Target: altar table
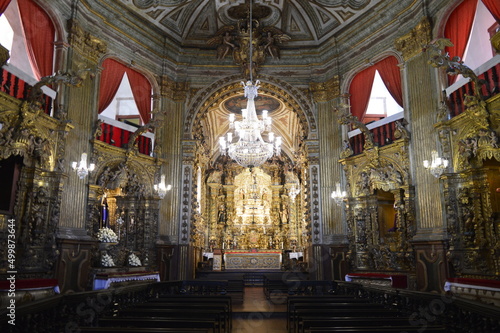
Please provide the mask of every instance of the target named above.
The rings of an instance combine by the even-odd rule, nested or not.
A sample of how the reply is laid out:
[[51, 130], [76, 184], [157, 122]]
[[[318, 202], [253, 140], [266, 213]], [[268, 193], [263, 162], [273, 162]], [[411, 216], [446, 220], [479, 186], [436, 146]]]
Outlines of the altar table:
[[225, 269], [270, 269], [277, 270], [281, 269], [282, 255], [282, 250], [226, 250], [224, 254]]

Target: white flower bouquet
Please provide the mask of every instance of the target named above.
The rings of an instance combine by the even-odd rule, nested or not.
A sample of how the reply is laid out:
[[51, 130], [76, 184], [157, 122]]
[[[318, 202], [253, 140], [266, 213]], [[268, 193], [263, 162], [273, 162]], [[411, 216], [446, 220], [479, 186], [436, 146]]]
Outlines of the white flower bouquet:
[[100, 242], [111, 243], [117, 242], [118, 240], [118, 238], [114, 231], [112, 229], [105, 227], [98, 230], [97, 237]]
[[113, 258], [108, 254], [106, 253], [101, 256], [101, 265], [104, 267], [114, 267], [115, 265]]
[[128, 258], [128, 265], [133, 266], [140, 266], [142, 265], [140, 259], [133, 253], [131, 253]]

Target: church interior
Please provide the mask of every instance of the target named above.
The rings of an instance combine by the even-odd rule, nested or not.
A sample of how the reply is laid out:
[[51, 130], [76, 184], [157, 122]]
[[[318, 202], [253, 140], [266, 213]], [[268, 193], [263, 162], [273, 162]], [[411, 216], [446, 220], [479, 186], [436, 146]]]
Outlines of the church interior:
[[[0, 292], [2, 324], [13, 332], [254, 332], [414, 332], [500, 332], [500, 3], [495, 0], [72, 0], [0, 0], [0, 244]], [[249, 306], [246, 298], [260, 290], [266, 309], [246, 311], [276, 321], [260, 328], [234, 315]], [[362, 313], [351, 321], [325, 320], [328, 312]], [[166, 308], [149, 308], [148, 317], [135, 329], [132, 324], [155, 299]], [[324, 312], [324, 317], [312, 318], [314, 312]], [[379, 311], [377, 318], [361, 317]], [[208, 324], [203, 315], [219, 321]], [[176, 306], [166, 311], [167, 300]], [[184, 318], [173, 310], [190, 313]]]

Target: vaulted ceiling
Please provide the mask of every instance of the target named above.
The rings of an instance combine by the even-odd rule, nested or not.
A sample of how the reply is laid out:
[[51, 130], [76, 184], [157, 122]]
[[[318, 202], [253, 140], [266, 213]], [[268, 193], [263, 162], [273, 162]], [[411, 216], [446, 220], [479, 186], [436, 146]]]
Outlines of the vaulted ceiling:
[[[291, 39], [287, 46], [291, 47], [302, 46], [316, 46], [330, 38], [341, 28], [354, 22], [381, 0], [253, 0], [254, 6], [254, 17], [259, 19], [262, 26], [274, 26], [289, 35]], [[207, 39], [215, 35], [220, 28], [227, 25], [234, 25], [248, 13], [248, 0], [125, 0], [120, 2], [134, 13], [138, 15], [181, 45], [187, 47], [205, 46]]]

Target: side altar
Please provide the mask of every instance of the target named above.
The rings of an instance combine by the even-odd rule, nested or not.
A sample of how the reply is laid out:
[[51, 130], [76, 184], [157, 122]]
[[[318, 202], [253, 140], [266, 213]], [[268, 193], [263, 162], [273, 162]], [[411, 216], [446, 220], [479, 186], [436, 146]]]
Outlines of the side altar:
[[224, 253], [224, 257], [225, 269], [227, 270], [236, 269], [234, 270], [243, 269], [263, 269], [280, 270], [282, 261], [282, 250], [253, 250], [226, 250]]

